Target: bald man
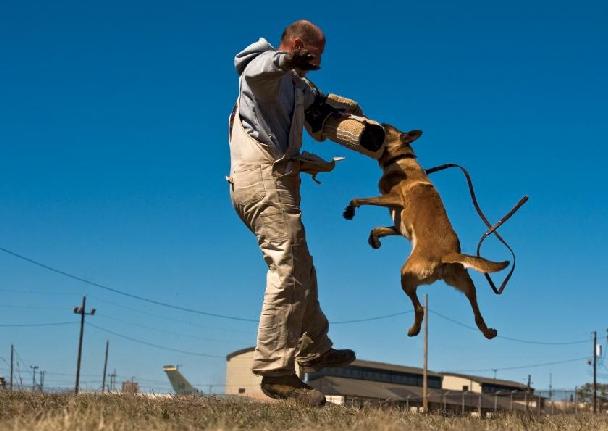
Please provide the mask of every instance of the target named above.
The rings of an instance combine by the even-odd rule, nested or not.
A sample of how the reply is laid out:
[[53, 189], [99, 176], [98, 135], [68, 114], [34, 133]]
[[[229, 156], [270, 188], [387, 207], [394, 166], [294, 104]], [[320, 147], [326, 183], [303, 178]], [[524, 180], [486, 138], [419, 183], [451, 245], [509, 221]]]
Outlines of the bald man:
[[355, 359], [354, 351], [333, 349], [328, 334], [329, 324], [318, 302], [316, 272], [307, 246], [300, 208], [300, 171], [304, 170], [301, 156], [302, 132], [306, 122], [306, 110], [313, 104], [323, 103], [324, 97], [304, 76], [310, 71], [319, 69], [325, 45], [325, 37], [321, 29], [308, 21], [302, 20], [293, 23], [284, 30], [278, 51], [264, 39], [260, 39], [237, 54], [234, 61], [239, 77], [239, 96], [230, 117], [231, 197], [233, 205], [242, 221], [255, 235], [268, 268], [267, 281], [254, 356], [253, 373], [262, 376], [261, 390], [270, 397], [280, 399], [295, 399], [314, 406], [325, 404], [325, 395], [300, 381], [295, 372], [296, 361], [305, 370], [316, 370], [330, 366], [345, 366]]

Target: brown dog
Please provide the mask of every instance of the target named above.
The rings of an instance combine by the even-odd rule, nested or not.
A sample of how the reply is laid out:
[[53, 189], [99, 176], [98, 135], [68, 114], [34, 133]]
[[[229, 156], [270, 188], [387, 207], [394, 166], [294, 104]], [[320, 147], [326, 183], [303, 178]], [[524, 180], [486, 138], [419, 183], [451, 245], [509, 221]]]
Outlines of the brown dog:
[[369, 198], [351, 200], [344, 212], [344, 217], [349, 220], [353, 218], [357, 207], [364, 205], [384, 206], [389, 208], [394, 222], [394, 226], [373, 228], [370, 233], [369, 244], [376, 249], [381, 246], [379, 238], [391, 235], [402, 235], [412, 242], [412, 252], [401, 269], [401, 280], [402, 288], [412, 301], [415, 313], [414, 325], [408, 331], [408, 336], [414, 336], [419, 333], [424, 314], [424, 310], [415, 291], [418, 286], [432, 283], [440, 279], [464, 293], [471, 304], [477, 325], [486, 338], [491, 339], [497, 335], [497, 330], [487, 327], [479, 309], [476, 297], [476, 288], [466, 269], [471, 268], [483, 273], [499, 271], [508, 266], [509, 262], [494, 262], [461, 253], [459, 240], [449, 220], [440, 196], [417, 161], [410, 144], [423, 133], [417, 130], [404, 133], [389, 125], [384, 125], [386, 133], [385, 149], [379, 161], [383, 173], [379, 185], [381, 196]]

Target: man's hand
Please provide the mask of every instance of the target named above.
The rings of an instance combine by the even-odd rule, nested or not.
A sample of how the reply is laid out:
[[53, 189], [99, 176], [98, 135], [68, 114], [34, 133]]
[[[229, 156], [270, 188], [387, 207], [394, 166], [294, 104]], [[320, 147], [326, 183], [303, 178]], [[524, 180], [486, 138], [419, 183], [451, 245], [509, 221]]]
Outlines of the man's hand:
[[343, 160], [343, 158], [338, 157], [334, 158], [330, 161], [326, 161], [320, 157], [314, 154], [304, 151], [297, 157], [300, 162], [300, 170], [309, 174], [314, 175], [320, 172], [329, 172], [333, 170], [337, 161]]
[[284, 67], [291, 69], [298, 69], [306, 71], [313, 70], [317, 70], [321, 67], [315, 64], [316, 56], [312, 54], [306, 49], [295, 49], [295, 50], [286, 54], [284, 62]]

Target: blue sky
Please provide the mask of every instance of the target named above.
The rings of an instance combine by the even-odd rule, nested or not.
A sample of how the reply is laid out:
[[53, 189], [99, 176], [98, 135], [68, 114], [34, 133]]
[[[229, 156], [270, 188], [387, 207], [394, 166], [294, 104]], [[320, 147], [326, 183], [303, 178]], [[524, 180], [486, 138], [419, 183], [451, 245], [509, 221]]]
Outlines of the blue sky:
[[[603, 175], [608, 131], [608, 62], [606, 54], [608, 7], [604, 1], [458, 2], [445, 1], [344, 4], [311, 1], [305, 4], [230, 2], [208, 5], [201, 2], [21, 2], [4, 2], [0, 16], [0, 246], [50, 265], [125, 292], [200, 310], [255, 319], [260, 311], [265, 268], [254, 239], [232, 211], [224, 178], [230, 168], [225, 125], [238, 88], [232, 60], [235, 53], [261, 36], [276, 44], [283, 27], [297, 18], [309, 18], [324, 29], [328, 40], [322, 70], [310, 75], [321, 89], [356, 98], [370, 117], [407, 129], [420, 128], [426, 133], [414, 146], [424, 167], [452, 161], [465, 165], [473, 175], [481, 205], [495, 221], [526, 193], [531, 201], [501, 230], [518, 253], [518, 269], [503, 296], [493, 295], [482, 277], [474, 274], [481, 308], [488, 323], [506, 337], [543, 341], [590, 341], [584, 344], [553, 345], [525, 344], [505, 339], [485, 340], [480, 334], [432, 314], [430, 322], [430, 368], [437, 370], [499, 369], [498, 377], [524, 381], [530, 372], [536, 387], [547, 387], [551, 372], [554, 387], [570, 387], [591, 380], [586, 359], [550, 366], [505, 371], [500, 368], [590, 357], [593, 329], [606, 341], [605, 280], [608, 205]], [[90, 322], [114, 333], [180, 350], [209, 353], [220, 358], [203, 358], [141, 345], [93, 327], [86, 328], [83, 372], [86, 387], [99, 386], [105, 340], [110, 339], [110, 369], [160, 391], [167, 386], [161, 365], [178, 362], [194, 384], [223, 384], [225, 353], [254, 344], [256, 324], [178, 312], [112, 294], [0, 253], [0, 324], [78, 321], [71, 311], [85, 293], [97, 313]], [[411, 249], [404, 238], [387, 238], [381, 250], [371, 250], [365, 242], [370, 228], [390, 222], [386, 210], [363, 208], [353, 222], [343, 220], [340, 213], [351, 198], [377, 194], [378, 164], [330, 142], [318, 144], [307, 138], [305, 148], [327, 157], [342, 155], [347, 159], [318, 186], [305, 177], [303, 181], [303, 211], [310, 247], [318, 269], [321, 303], [332, 322], [412, 310], [399, 285], [399, 269]], [[36, 364], [47, 371], [47, 385], [73, 385], [78, 327], [74, 324], [54, 327], [0, 327], [0, 372], [5, 375], [10, 343], [14, 343], [22, 360], [24, 382], [32, 380], [25, 368]], [[337, 347], [353, 347], [363, 359], [421, 365], [423, 337], [407, 338], [411, 314], [372, 322], [335, 325], [330, 330]], [[471, 207], [463, 177], [454, 171], [433, 176], [465, 251], [472, 252], [484, 228]], [[473, 318], [464, 296], [440, 283], [418, 290], [430, 294], [431, 310], [472, 326]], [[499, 261], [509, 256], [490, 239], [484, 255]], [[608, 379], [608, 369], [601, 365], [600, 381]]]

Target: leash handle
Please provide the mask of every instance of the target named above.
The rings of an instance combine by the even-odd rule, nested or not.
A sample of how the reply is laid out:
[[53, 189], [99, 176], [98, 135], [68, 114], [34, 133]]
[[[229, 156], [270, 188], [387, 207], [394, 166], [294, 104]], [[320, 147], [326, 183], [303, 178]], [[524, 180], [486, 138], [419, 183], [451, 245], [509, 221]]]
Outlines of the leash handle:
[[451, 168], [456, 168], [460, 169], [466, 178], [469, 191], [473, 204], [477, 213], [488, 229], [481, 237], [478, 243], [476, 253], [479, 258], [481, 247], [486, 238], [493, 234], [509, 251], [513, 259], [511, 268], [509, 272], [501, 283], [498, 288], [488, 273], [483, 274], [494, 293], [501, 295], [514, 272], [516, 265], [516, 257], [514, 251], [502, 236], [496, 230], [501, 226], [517, 212], [528, 200], [528, 196], [522, 197], [517, 204], [496, 223], [493, 226], [486, 217], [478, 203], [472, 180], [467, 170], [463, 167], [457, 164], [452, 163], [448, 163], [424, 170], [427, 175]]

